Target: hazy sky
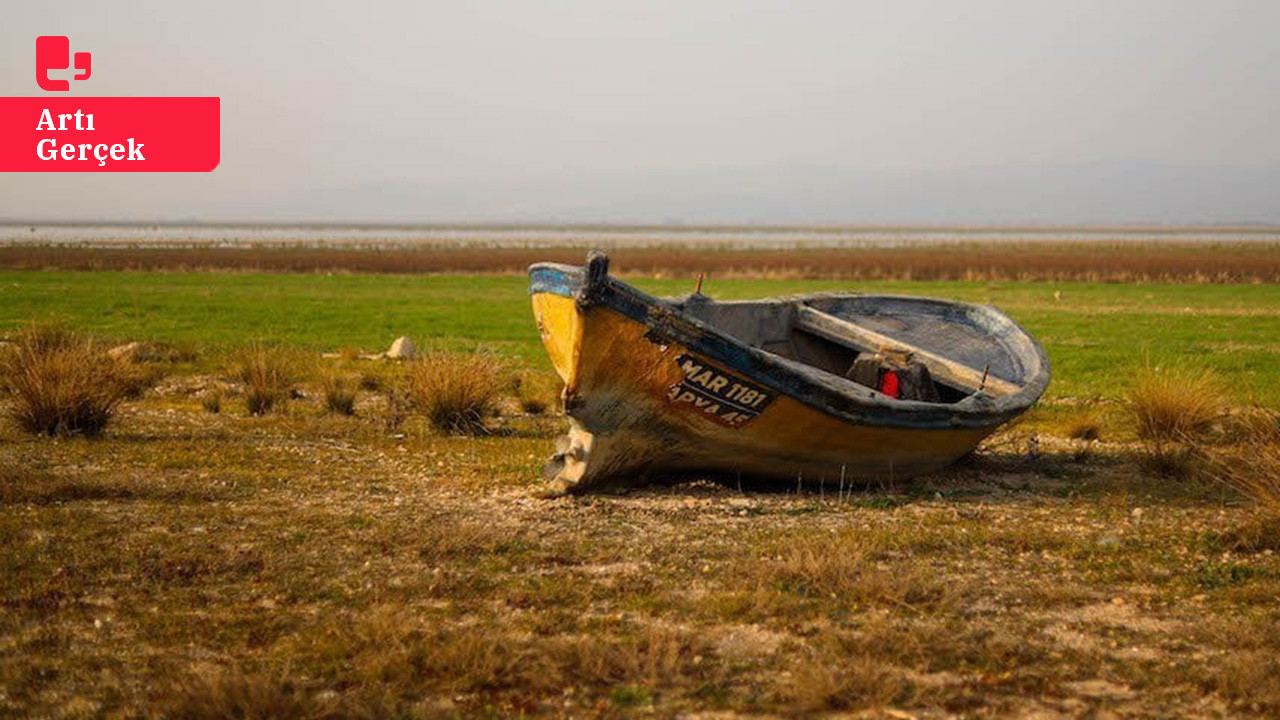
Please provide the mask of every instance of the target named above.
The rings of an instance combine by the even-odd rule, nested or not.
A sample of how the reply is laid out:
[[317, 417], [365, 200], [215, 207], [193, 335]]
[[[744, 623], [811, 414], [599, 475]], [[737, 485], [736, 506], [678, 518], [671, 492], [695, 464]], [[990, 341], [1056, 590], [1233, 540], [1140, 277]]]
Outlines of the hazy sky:
[[1112, 2], [756, 2], [747, 0], [472, 2], [73, 2], [6, 0], [0, 32], [0, 95], [41, 95], [33, 77], [36, 35], [69, 34], [73, 51], [93, 52], [93, 78], [71, 85], [77, 95], [216, 95], [222, 98], [222, 162], [213, 174], [0, 174], [0, 217], [62, 219], [448, 221], [545, 220], [783, 222], [1133, 222], [1280, 221], [1280, 3], [1164, 0]]

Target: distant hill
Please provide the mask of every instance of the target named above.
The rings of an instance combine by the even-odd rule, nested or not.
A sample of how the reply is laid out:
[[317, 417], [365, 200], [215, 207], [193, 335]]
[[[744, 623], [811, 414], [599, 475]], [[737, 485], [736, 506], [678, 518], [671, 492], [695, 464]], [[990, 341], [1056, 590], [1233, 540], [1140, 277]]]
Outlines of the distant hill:
[[[129, 178], [124, 190], [104, 195], [92, 191], [106, 186], [91, 177], [62, 180], [78, 202], [70, 206], [37, 193], [0, 193], [0, 220], [33, 221], [234, 223], [238, 222], [378, 224], [569, 223], [693, 225], [703, 224], [834, 225], [1232, 225], [1280, 225], [1280, 167], [1179, 166], [1140, 161], [1117, 161], [1073, 165], [993, 166], [942, 172], [879, 172], [820, 165], [798, 165], [641, 170], [631, 173], [587, 174], [536, 180], [440, 180], [367, 182], [308, 190], [288, 188], [259, 192], [216, 175], [187, 186], [162, 178]], [[48, 207], [75, 207], [64, 215], [48, 215]]]
[[990, 167], [943, 173], [875, 173], [824, 166], [799, 166], [676, 170], [585, 177], [534, 183], [485, 183], [471, 182], [377, 183], [305, 193], [281, 202], [244, 208], [245, 217], [282, 221], [481, 222], [746, 223], [797, 224], [1079, 224], [1083, 223], [1280, 224], [1280, 168], [1187, 167], [1138, 162], [1112, 162], [1065, 166]]

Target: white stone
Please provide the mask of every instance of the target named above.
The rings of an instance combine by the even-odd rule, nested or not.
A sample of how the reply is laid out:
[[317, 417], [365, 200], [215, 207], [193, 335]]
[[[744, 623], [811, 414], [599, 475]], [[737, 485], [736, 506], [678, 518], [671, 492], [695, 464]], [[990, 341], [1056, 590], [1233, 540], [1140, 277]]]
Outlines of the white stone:
[[135, 341], [126, 344], [114, 347], [108, 350], [107, 353], [113, 359], [132, 362], [138, 359], [144, 349], [143, 343]]
[[386, 357], [392, 359], [413, 359], [416, 355], [416, 346], [409, 337], [401, 336], [394, 341], [387, 352]]

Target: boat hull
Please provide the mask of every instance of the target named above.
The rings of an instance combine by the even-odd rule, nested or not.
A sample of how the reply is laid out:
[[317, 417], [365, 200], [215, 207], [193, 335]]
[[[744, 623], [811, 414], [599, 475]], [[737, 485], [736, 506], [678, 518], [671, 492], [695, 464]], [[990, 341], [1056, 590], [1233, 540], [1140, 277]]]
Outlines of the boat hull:
[[968, 453], [1006, 417], [994, 413], [988, 422], [860, 422], [785, 393], [696, 347], [699, 343], [680, 341], [689, 333], [671, 329], [660, 307], [646, 309], [641, 318], [628, 304], [592, 299], [589, 290], [548, 277], [531, 288], [533, 311], [549, 357], [565, 384], [564, 397], [571, 428], [546, 469], [556, 491], [578, 492], [696, 474], [729, 481], [789, 483], [810, 487], [857, 481], [892, 481], [938, 470]]

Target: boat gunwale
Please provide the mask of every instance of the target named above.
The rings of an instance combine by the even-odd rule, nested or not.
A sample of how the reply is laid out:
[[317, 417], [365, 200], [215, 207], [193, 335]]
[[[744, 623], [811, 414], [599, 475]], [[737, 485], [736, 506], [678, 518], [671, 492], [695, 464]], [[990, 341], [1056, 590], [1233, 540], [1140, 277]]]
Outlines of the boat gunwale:
[[582, 312], [598, 305], [611, 309], [646, 327], [650, 334], [680, 344], [783, 395], [848, 422], [865, 425], [915, 429], [993, 428], [1024, 412], [1041, 397], [1052, 375], [1048, 358], [1041, 344], [1016, 322], [994, 307], [918, 296], [827, 292], [782, 296], [771, 300], [798, 302], [835, 297], [883, 298], [933, 302], [1006, 323], [1029, 342], [1040, 366], [1016, 393], [997, 398], [978, 392], [955, 403], [932, 403], [892, 398], [827, 371], [751, 346], [684, 312], [680, 306], [648, 294], [607, 274], [589, 283], [587, 267], [555, 263], [537, 263], [529, 267], [530, 294], [547, 293], [575, 299]]

